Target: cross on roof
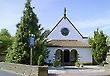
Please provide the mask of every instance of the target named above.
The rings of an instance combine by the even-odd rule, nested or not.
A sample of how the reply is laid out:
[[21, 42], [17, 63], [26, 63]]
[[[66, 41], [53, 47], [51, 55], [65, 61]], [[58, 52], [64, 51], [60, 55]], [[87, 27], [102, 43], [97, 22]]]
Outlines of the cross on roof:
[[66, 18], [66, 11], [67, 11], [65, 7], [64, 9], [64, 18]]

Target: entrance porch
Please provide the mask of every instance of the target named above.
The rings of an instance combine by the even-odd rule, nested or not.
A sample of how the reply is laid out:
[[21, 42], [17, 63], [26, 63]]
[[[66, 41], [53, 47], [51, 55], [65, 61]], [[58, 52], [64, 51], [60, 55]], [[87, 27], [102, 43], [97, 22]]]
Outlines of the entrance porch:
[[74, 65], [74, 64], [78, 58], [78, 54], [76, 50], [74, 49], [71, 50], [67, 49], [61, 50], [63, 49], [57, 49], [55, 53], [55, 60], [57, 60], [61, 62], [61, 65]]

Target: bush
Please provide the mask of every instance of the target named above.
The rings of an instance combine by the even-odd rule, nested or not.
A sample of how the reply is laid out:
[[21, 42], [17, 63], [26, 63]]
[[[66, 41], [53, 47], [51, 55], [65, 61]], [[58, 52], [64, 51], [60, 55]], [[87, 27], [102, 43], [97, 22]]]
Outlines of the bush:
[[75, 64], [76, 67], [84, 67], [83, 63], [82, 63], [77, 60]]
[[38, 59], [38, 64], [39, 66], [43, 66], [44, 64], [44, 58], [41, 54]]
[[79, 61], [76, 61], [75, 64], [76, 67], [80, 67], [80, 65]]
[[54, 60], [56, 61], [53, 61], [53, 65], [54, 67], [59, 66], [60, 66], [60, 62], [58, 60]]
[[80, 63], [80, 67], [84, 67], [84, 64], [82, 63]]
[[103, 66], [105, 66], [103, 65], [107, 62], [105, 61], [104, 61], [98, 65]]

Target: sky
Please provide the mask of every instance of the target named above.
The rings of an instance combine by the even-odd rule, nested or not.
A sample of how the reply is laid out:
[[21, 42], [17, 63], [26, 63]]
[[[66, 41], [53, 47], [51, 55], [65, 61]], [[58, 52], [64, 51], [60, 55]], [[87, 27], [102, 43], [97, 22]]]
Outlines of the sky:
[[[81, 33], [84, 36], [93, 36], [93, 32], [98, 28], [103, 31], [106, 35], [110, 36], [110, 0], [31, 0], [31, 6], [36, 8], [34, 10], [34, 11], [37, 15], [39, 20], [39, 25], [40, 23], [45, 30], [47, 29], [51, 30], [63, 16], [64, 14], [64, 8], [67, 8], [67, 16], [75, 26]], [[8, 30], [11, 35], [15, 35], [16, 31], [16, 24], [20, 22], [21, 16], [22, 18], [24, 8], [26, 1], [27, 0], [0, 0], [0, 29], [4, 28], [8, 29]]]

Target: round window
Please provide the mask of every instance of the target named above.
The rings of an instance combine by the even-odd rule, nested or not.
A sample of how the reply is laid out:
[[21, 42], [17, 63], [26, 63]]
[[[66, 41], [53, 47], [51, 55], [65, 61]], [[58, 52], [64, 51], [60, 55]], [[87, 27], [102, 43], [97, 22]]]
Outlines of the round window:
[[63, 28], [62, 30], [61, 28], [61, 33], [63, 36], [67, 36], [69, 34], [69, 30], [67, 28]]

